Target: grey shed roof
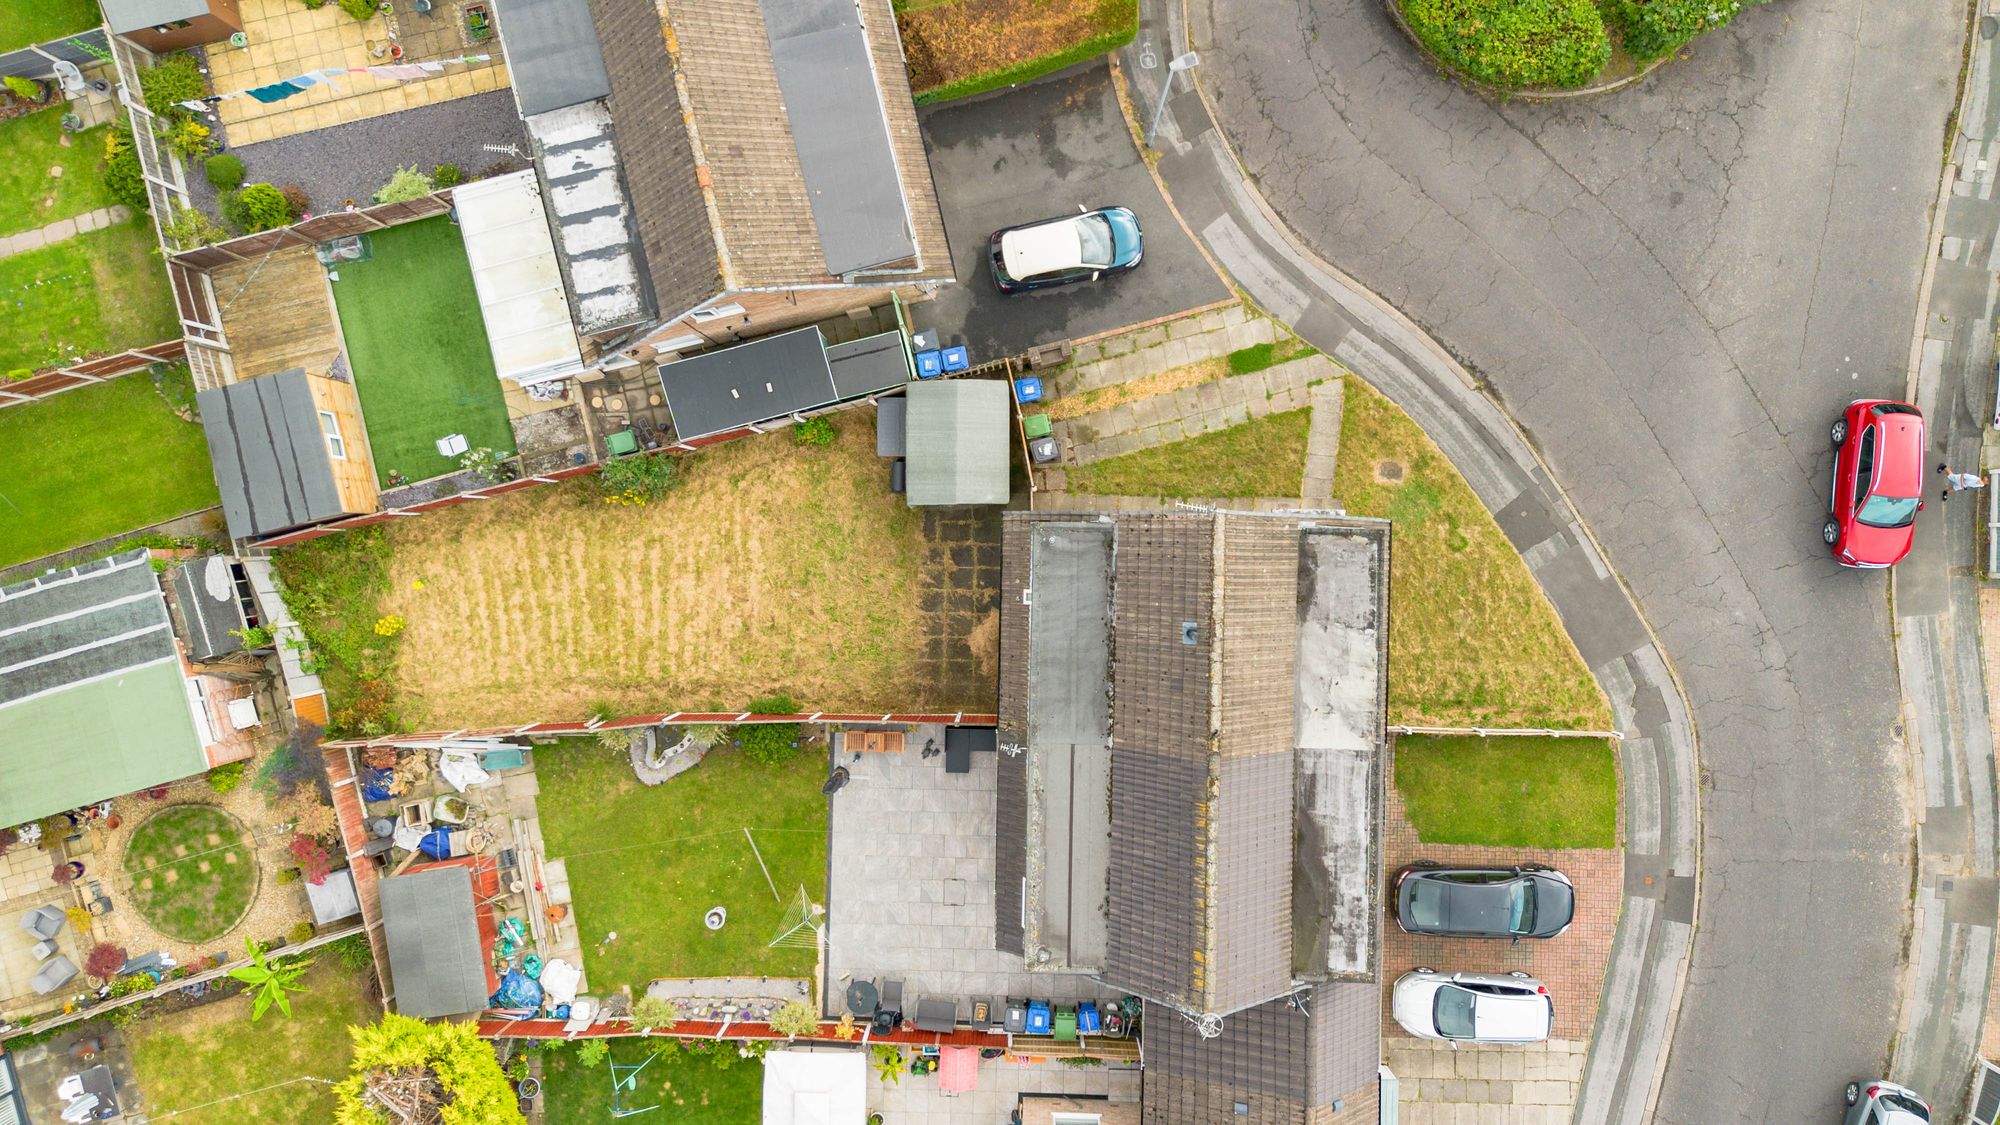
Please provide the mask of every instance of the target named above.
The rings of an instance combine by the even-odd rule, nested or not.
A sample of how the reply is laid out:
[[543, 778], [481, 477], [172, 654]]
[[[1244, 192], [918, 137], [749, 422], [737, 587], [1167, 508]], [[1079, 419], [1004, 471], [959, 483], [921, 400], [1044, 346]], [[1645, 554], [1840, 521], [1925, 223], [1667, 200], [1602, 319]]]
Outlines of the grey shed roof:
[[243, 540], [345, 515], [304, 368], [283, 372], [201, 392], [197, 397], [229, 533]]
[[842, 274], [915, 256], [916, 248], [868, 43], [854, 0], [761, 0], [767, 36], [828, 274]]
[[854, 341], [828, 346], [826, 351], [837, 396], [843, 401], [890, 388], [909, 381], [912, 373], [910, 359], [900, 332], [888, 331]]
[[911, 507], [1004, 504], [1009, 500], [1010, 391], [1006, 382], [981, 379], [955, 379], [913, 383], [907, 388], [907, 418], [908, 502]]
[[182, 626], [182, 637], [191, 659], [198, 662], [212, 660], [243, 649], [242, 641], [229, 631], [243, 629], [246, 625], [237, 596], [228, 556], [212, 555], [189, 561], [173, 570], [170, 580]]
[[423, 1018], [452, 1016], [485, 1010], [489, 997], [484, 954], [481, 947], [470, 872], [463, 866], [430, 867], [380, 881], [380, 900], [396, 1007], [402, 1015]]
[[111, 33], [122, 34], [208, 14], [209, 8], [206, 0], [102, 0], [101, 4]]
[[519, 109], [524, 117], [608, 97], [610, 86], [587, 0], [504, 0], [498, 11], [506, 27], [502, 43]]
[[837, 400], [824, 342], [817, 328], [809, 326], [708, 352], [661, 366], [658, 370], [678, 437], [684, 439], [709, 435], [829, 405]]

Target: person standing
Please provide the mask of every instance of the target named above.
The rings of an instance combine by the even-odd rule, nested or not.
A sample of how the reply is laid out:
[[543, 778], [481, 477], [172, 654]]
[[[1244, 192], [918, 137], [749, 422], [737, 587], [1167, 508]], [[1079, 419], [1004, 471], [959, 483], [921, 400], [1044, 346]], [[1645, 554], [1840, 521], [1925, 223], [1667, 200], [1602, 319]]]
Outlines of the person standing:
[[1977, 489], [1985, 487], [1988, 481], [1981, 475], [1976, 473], [1963, 473], [1953, 472], [1946, 463], [1940, 463], [1937, 467], [1937, 473], [1946, 477], [1947, 486], [1941, 494], [1941, 501], [1947, 501], [1952, 492], [1968, 489]]

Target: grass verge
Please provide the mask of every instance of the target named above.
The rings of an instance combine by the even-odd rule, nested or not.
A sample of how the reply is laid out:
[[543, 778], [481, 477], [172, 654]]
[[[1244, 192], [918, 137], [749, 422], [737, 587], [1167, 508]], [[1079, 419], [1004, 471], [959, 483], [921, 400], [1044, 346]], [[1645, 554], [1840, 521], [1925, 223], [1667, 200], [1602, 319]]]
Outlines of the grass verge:
[[169, 936], [195, 945], [225, 934], [246, 912], [259, 883], [255, 852], [243, 843], [247, 834], [242, 824], [223, 810], [201, 803], [166, 808], [152, 815], [135, 830], [123, 858], [124, 872], [135, 907], [153, 926]]
[[623, 1095], [624, 1108], [659, 1107], [645, 1115], [647, 1121], [660, 1125], [683, 1122], [705, 1125], [757, 1125], [761, 1121], [762, 1063], [738, 1057], [734, 1041], [696, 1045], [665, 1037], [650, 1040], [612, 1039], [607, 1061], [589, 1069], [577, 1062], [575, 1049], [559, 1044], [542, 1054], [545, 1121], [585, 1123], [611, 1120], [612, 1097], [609, 1062], [625, 1066], [646, 1065], [638, 1072], [634, 1090]]
[[315, 963], [301, 979], [308, 989], [291, 997], [292, 1018], [272, 1012], [254, 1026], [249, 1019], [249, 992], [184, 1012], [139, 1020], [124, 1032], [151, 1120], [179, 1125], [256, 1125], [276, 1121], [312, 1125], [333, 1122], [334, 1101], [326, 1081], [345, 1078], [352, 1052], [347, 1027], [371, 1022], [380, 1016], [380, 1005], [372, 998], [373, 978], [368, 968], [346, 968], [333, 954], [314, 953]]
[[213, 506], [219, 499], [201, 426], [178, 418], [170, 404], [192, 402], [192, 386], [185, 368], [173, 368], [156, 378], [144, 372], [0, 410], [0, 567], [28, 561]]
[[148, 217], [138, 214], [132, 220], [0, 260], [0, 306], [8, 309], [5, 332], [0, 332], [0, 372], [53, 366], [75, 357], [114, 352], [180, 337], [181, 331]]
[[1552, 849], [1617, 847], [1618, 780], [1614, 752], [1607, 741], [1590, 739], [1400, 736], [1395, 739], [1395, 784], [1420, 839], [1426, 843]]
[[1118, 49], [1133, 39], [1137, 28], [1137, 0], [905, 0], [898, 4], [898, 22], [917, 104], [948, 101], [1022, 83]]
[[[59, 127], [67, 105], [60, 103], [50, 108], [0, 123], [0, 151], [8, 155], [0, 165], [0, 237], [25, 231], [116, 203], [102, 176], [105, 127], [101, 126], [71, 135]], [[51, 167], [62, 167], [60, 178], [50, 178]]]
[[[564, 859], [584, 942], [585, 967], [595, 989], [603, 993], [628, 984], [637, 994], [652, 978], [700, 976], [812, 976], [816, 965], [812, 949], [768, 947], [802, 884], [816, 901], [824, 902], [828, 807], [820, 788], [827, 770], [824, 755], [803, 752], [780, 766], [765, 766], [726, 744], [711, 752], [699, 766], [657, 787], [642, 786], [634, 777], [627, 754], [606, 749], [590, 739], [536, 750], [540, 818], [550, 858]], [[705, 929], [703, 914], [718, 904], [728, 909], [727, 924], [718, 932]], [[750, 828], [778, 893], [774, 898], [744, 828]]]
[[495, 373], [467, 257], [457, 228], [443, 216], [371, 233], [373, 256], [370, 261], [344, 263], [333, 289], [342, 330], [350, 353], [373, 459], [381, 483], [386, 487], [390, 470], [399, 470], [413, 482], [459, 470], [458, 459], [437, 454], [435, 441], [453, 433], [464, 434], [471, 449], [486, 447], [511, 454], [514, 443], [503, 392]]
[[0, 52], [8, 52], [93, 28], [99, 25], [102, 19], [95, 0], [0, 0]]
[[1310, 408], [1271, 414], [1210, 434], [1117, 456], [1067, 470], [1067, 488], [1073, 492], [1113, 495], [1173, 497], [1291, 497], [1300, 494], [1310, 417]]
[[1393, 522], [1389, 707], [1391, 723], [1418, 725], [1605, 729], [1610, 721], [1609, 707], [1549, 602], [1517, 552], [1457, 470], [1409, 417], [1359, 378], [1348, 378], [1334, 494], [1352, 514], [1388, 518]]
[[[321, 676], [334, 712], [329, 735], [384, 734], [402, 726], [389, 684], [399, 645], [398, 636], [386, 636], [375, 628], [382, 616], [377, 606], [388, 590], [393, 547], [382, 528], [366, 528], [308, 541], [273, 555], [273, 564], [289, 607], [298, 621], [311, 650], [306, 666]], [[374, 701], [372, 708], [363, 712], [364, 699]]]
[[1219, 357], [1200, 361], [1127, 381], [1060, 395], [1048, 401], [1044, 411], [1054, 420], [1073, 418], [1143, 399], [1170, 393], [1236, 375], [1252, 373], [1318, 353], [1316, 349], [1276, 325], [1277, 339], [1271, 343], [1253, 345]]

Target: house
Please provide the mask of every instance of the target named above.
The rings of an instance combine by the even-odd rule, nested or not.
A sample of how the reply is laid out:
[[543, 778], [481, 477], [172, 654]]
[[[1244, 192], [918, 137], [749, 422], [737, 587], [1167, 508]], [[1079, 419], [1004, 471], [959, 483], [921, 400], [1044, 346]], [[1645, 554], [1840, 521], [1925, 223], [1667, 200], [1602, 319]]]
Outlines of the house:
[[196, 396], [231, 538], [248, 540], [338, 518], [374, 512], [377, 505], [376, 477], [353, 383], [297, 368], [206, 390]]
[[100, 0], [110, 33], [123, 37], [149, 52], [160, 54], [221, 41], [245, 29], [237, 0]]
[[660, 8], [648, 0], [504, 0], [500, 5], [515, 96], [533, 138], [579, 331], [590, 355], [615, 366], [809, 324], [951, 281], [954, 272], [888, 0], [687, 0]]
[[196, 774], [249, 753], [238, 744], [230, 704], [246, 695], [198, 674], [186, 663], [149, 553], [142, 548], [0, 588], [0, 633], [6, 652], [0, 667], [0, 826], [15, 825]]
[[996, 945], [1047, 971], [1088, 972], [1145, 1000], [1146, 1057], [1139, 1116], [1146, 1123], [1256, 1122], [1301, 1125], [1374, 1121], [1380, 1052], [1376, 897], [1387, 629], [1388, 526], [1382, 522], [1196, 511], [1115, 515], [1008, 513], [1003, 529]]

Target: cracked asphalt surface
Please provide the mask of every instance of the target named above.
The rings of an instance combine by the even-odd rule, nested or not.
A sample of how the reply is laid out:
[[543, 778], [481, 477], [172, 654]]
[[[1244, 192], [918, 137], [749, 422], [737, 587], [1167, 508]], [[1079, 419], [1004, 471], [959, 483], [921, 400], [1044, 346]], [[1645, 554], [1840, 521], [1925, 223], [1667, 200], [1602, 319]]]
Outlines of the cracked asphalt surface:
[[1193, 0], [1192, 35], [1220, 121], [1270, 205], [1320, 253], [1405, 311], [1487, 381], [1533, 438], [1631, 587], [1686, 684], [1702, 745], [1704, 868], [1699, 935], [1655, 1120], [1678, 1125], [1835, 1119], [1844, 1082], [1884, 1071], [1898, 1017], [1911, 889], [1910, 788], [1883, 577], [1836, 568], [1818, 539], [1830, 467], [1826, 423], [1851, 397], [1902, 396], [1930, 215], [1961, 55], [1964, 10], [1956, 5], [1797, 0], [1754, 8], [1634, 90], [1572, 103], [1495, 105], [1438, 77], [1402, 37], [1377, 0]]

